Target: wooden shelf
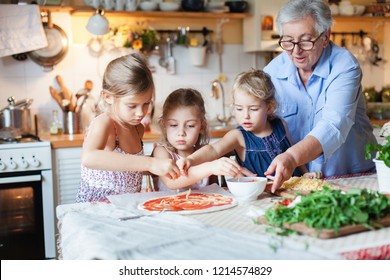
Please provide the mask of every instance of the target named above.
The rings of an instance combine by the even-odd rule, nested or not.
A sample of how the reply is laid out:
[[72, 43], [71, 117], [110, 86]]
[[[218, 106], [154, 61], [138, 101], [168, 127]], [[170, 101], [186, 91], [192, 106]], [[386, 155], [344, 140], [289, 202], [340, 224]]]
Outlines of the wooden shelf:
[[386, 16], [335, 16], [333, 17], [337, 24], [337, 22], [371, 22], [386, 21], [390, 21], [390, 17]]
[[[124, 11], [105, 11], [105, 14], [109, 16], [111, 15], [115, 16], [116, 15], [122, 16], [125, 15], [131, 17], [142, 17], [165, 18], [200, 18], [217, 19], [224, 18], [239, 19], [243, 19], [252, 16], [248, 13], [224, 13], [202, 12], [195, 12], [175, 11], [171, 12], [161, 11], [134, 11], [130, 12]], [[89, 15], [95, 11], [95, 9], [91, 7], [87, 7], [83, 6], [79, 7], [55, 6], [45, 6], [40, 8], [42, 10], [48, 10], [54, 12], [68, 12], [74, 15]]]
[[370, 121], [372, 125], [376, 125], [383, 126], [385, 123], [390, 122], [390, 120], [385, 119], [379, 120], [374, 119], [370, 119]]
[[73, 8], [69, 6], [41, 6], [40, 9], [42, 11], [49, 10], [47, 11], [54, 12], [65, 12], [72, 13], [74, 9], [75, 8]]

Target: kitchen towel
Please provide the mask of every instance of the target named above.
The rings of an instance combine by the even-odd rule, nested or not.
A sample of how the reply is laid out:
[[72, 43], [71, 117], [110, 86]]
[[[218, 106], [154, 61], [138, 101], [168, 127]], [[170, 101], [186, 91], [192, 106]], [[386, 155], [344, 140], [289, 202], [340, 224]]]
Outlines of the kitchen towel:
[[10, 55], [23, 53], [43, 48], [48, 46], [46, 35], [42, 24], [39, 6], [37, 5], [26, 5], [4, 4], [0, 4], [0, 57], [10, 56]]

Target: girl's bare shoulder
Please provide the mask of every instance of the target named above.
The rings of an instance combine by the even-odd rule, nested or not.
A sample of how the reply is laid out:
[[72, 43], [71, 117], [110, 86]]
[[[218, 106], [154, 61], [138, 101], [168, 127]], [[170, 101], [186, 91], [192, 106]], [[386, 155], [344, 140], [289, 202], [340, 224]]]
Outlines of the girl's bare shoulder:
[[238, 146], [245, 147], [245, 143], [244, 138], [241, 132], [238, 128], [235, 128], [226, 133], [222, 139], [237, 150]]
[[238, 128], [235, 128], [231, 130], [226, 133], [223, 138], [231, 140], [238, 140], [242, 138], [243, 138], [242, 134]]
[[99, 115], [93, 120], [93, 123], [97, 124], [106, 125], [112, 124], [114, 122], [110, 116], [106, 113], [103, 113]]
[[170, 158], [172, 157], [169, 151], [168, 150], [169, 148], [165, 146], [166, 145], [159, 143], [158, 145], [157, 142], [154, 146], [154, 148], [152, 154], [153, 157], [164, 158]]
[[94, 137], [102, 137], [103, 135], [108, 136], [113, 130], [114, 132], [113, 120], [107, 114], [103, 113], [95, 118], [91, 123], [89, 128], [87, 136]]

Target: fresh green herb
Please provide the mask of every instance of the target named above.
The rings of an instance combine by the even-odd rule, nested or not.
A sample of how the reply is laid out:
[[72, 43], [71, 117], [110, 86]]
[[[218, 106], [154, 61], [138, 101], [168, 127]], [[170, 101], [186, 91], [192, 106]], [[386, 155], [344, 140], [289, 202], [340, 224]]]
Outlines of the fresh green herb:
[[385, 138], [384, 144], [366, 144], [365, 147], [365, 157], [366, 159], [370, 159], [373, 157], [372, 152], [377, 152], [377, 154], [376, 158], [379, 160], [383, 160], [386, 165], [386, 166], [390, 167], [390, 135]]
[[302, 197], [301, 202], [292, 207], [277, 204], [267, 209], [265, 215], [268, 222], [273, 225], [282, 228], [284, 223], [292, 224], [304, 222], [307, 226], [317, 229], [333, 229], [337, 234], [340, 227], [347, 225], [352, 225], [361, 224], [369, 228], [375, 227], [374, 221], [382, 218], [390, 213], [390, 198], [376, 191], [371, 191], [367, 189], [360, 190], [358, 189], [345, 193], [340, 190], [331, 189], [325, 186], [322, 190], [316, 191], [307, 196]]
[[297, 232], [291, 229], [279, 228], [271, 227], [266, 228], [266, 230], [267, 233], [272, 233], [281, 236], [288, 236], [292, 234], [297, 234]]

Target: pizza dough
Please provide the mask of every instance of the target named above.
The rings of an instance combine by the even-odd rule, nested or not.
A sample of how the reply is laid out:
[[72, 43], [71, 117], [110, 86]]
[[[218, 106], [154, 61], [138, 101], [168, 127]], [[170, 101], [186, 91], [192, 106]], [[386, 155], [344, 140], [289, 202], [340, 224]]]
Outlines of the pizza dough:
[[193, 193], [189, 194], [184, 193], [180, 194], [152, 199], [147, 201], [142, 204], [142, 209], [150, 211], [175, 211], [196, 210], [200, 210], [209, 208], [217, 206], [222, 206], [232, 204], [233, 198], [221, 195], [222, 194], [213, 194]]

